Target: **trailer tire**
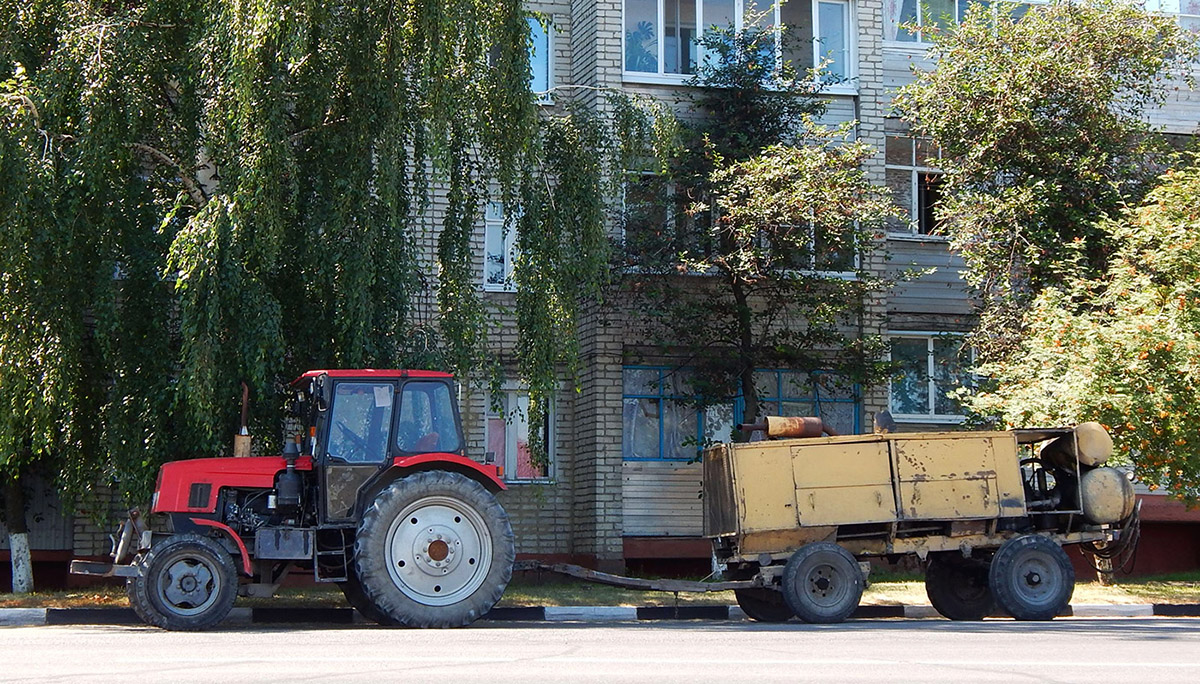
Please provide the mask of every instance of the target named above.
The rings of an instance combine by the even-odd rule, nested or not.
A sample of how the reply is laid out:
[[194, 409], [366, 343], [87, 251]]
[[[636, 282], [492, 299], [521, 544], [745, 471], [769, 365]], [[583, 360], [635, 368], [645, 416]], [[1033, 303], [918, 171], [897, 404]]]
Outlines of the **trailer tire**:
[[355, 569], [365, 597], [385, 615], [402, 626], [429, 628], [466, 626], [488, 612], [501, 597], [511, 577], [516, 548], [508, 517], [493, 495], [479, 483], [463, 475], [445, 471], [423, 471], [401, 478], [384, 489], [362, 515], [354, 547]]
[[236, 599], [238, 584], [237, 572], [230, 553], [210, 538], [196, 534], [179, 534], [170, 537], [150, 549], [141, 560], [142, 575], [127, 581], [127, 594], [135, 613], [150, 625], [173, 631], [196, 631], [210, 628], [218, 624], [228, 615]]
[[1069, 558], [1059, 544], [1043, 536], [1031, 533], [1009, 539], [996, 552], [989, 571], [989, 585], [998, 604], [1017, 620], [1051, 620], [1067, 607], [1073, 594], [1075, 574]]
[[850, 617], [857, 608], [864, 588], [863, 576], [855, 558], [840, 545], [830, 542], [815, 542], [803, 546], [791, 556], [785, 566], [782, 581], [782, 593], [789, 608], [802, 620], [809, 623], [839, 623]]
[[979, 621], [993, 613], [995, 604], [989, 582], [989, 566], [983, 562], [966, 559], [959, 554], [952, 553], [931, 555], [925, 576], [926, 592], [931, 604], [937, 612], [948, 619], [958, 621]]
[[746, 615], [754, 621], [772, 623], [785, 622], [795, 615], [785, 602], [783, 595], [779, 591], [768, 589], [738, 589], [734, 591], [739, 606]]

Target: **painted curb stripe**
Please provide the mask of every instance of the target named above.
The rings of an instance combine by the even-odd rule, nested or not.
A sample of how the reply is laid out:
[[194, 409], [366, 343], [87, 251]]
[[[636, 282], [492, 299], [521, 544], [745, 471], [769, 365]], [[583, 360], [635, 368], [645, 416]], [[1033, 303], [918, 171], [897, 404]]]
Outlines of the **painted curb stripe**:
[[310, 623], [353, 624], [355, 611], [351, 608], [312, 608], [300, 609], [278, 608], [253, 608], [251, 622], [256, 624], [269, 623]]
[[729, 606], [659, 606], [657, 607], [637, 607], [637, 620], [729, 620]]
[[1178, 616], [1193, 617], [1200, 616], [1200, 605], [1178, 604], [1153, 604], [1153, 615], [1164, 616]]
[[0, 626], [10, 626], [14, 627], [33, 626], [39, 626], [47, 624], [46, 619], [47, 609], [41, 608], [15, 608], [13, 609], [0, 609]]
[[546, 620], [546, 609], [543, 607], [502, 607], [498, 608], [494, 608], [486, 614], [480, 618], [481, 620], [496, 621], [542, 621]]
[[546, 621], [584, 621], [591, 622], [632, 621], [638, 619], [638, 609], [633, 607], [605, 606], [582, 606], [580, 607], [548, 607], [544, 608]]

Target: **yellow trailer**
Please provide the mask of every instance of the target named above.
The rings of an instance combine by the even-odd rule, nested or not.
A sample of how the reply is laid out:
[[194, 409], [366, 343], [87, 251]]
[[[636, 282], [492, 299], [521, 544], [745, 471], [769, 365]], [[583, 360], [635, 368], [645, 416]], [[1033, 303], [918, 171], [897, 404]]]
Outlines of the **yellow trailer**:
[[[914, 554], [927, 563], [927, 588], [934, 607], [951, 619], [980, 619], [999, 608], [1018, 619], [1051, 619], [1069, 603], [1075, 574], [1062, 546], [1075, 543], [1101, 553], [1119, 543], [1136, 542], [1136, 516], [1132, 486], [1120, 472], [1103, 466], [1112, 449], [1111, 439], [1099, 424], [1087, 423], [1076, 427], [988, 432], [903, 433], [777, 439], [720, 445], [704, 451], [704, 526], [729, 581], [753, 580], [755, 588], [737, 590], [739, 602], [750, 617], [771, 622], [797, 616], [809, 622], [839, 622], [856, 609], [865, 583], [864, 559]], [[763, 427], [769, 436], [807, 435], [800, 420], [769, 418]]]

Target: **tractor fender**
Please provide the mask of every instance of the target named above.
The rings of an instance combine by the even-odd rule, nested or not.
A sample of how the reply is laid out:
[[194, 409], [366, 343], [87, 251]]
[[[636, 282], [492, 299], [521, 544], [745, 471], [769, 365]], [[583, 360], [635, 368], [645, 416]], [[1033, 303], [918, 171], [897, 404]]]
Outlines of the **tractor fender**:
[[398, 471], [395, 476], [401, 476], [413, 472], [432, 470], [443, 470], [459, 473], [478, 481], [493, 494], [508, 489], [500, 477], [499, 468], [493, 465], [485, 465], [458, 454], [433, 452], [410, 456], [394, 458], [392, 470]]
[[215, 528], [224, 532], [236, 545], [241, 555], [242, 569], [245, 575], [249, 577], [253, 576], [251, 563], [247, 548], [239, 535], [236, 534], [232, 528], [220, 522], [209, 519], [197, 517], [193, 517], [189, 519], [193, 524]]

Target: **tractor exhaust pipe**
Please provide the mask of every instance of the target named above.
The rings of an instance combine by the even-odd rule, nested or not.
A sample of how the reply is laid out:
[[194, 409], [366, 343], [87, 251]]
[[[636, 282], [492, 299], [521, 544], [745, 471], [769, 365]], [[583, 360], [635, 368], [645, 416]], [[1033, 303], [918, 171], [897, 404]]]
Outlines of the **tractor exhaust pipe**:
[[249, 457], [251, 454], [251, 446], [252, 440], [247, 428], [248, 416], [248, 409], [249, 389], [246, 383], [242, 381], [241, 424], [239, 433], [234, 436], [234, 444], [233, 455], [236, 457]]

